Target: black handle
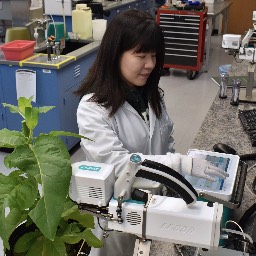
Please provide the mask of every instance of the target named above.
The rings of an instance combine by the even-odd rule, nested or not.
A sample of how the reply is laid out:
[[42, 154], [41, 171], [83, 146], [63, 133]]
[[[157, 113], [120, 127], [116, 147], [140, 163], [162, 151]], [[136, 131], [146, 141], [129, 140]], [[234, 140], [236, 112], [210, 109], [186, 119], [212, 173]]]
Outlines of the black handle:
[[249, 153], [251, 154], [246, 154], [238, 156], [241, 158], [239, 159], [243, 161], [250, 160], [256, 160], [256, 153]]
[[[169, 167], [154, 161], [146, 160], [141, 164], [141, 165], [148, 168], [147, 170], [143, 169], [139, 170], [136, 175], [136, 177], [140, 177], [155, 181], [160, 183], [170, 188], [178, 193], [186, 203], [187, 204], [192, 204], [196, 202], [197, 200], [198, 195], [196, 191], [193, 187], [184, 177], [174, 170]], [[158, 171], [157, 173], [154, 171]]]

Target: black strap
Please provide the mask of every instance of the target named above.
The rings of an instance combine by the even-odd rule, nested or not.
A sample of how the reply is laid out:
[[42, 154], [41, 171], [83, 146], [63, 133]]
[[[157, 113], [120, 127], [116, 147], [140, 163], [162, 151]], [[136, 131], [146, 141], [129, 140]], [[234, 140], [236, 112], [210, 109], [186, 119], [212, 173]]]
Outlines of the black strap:
[[[154, 181], [156, 181], [177, 192], [187, 204], [189, 204], [193, 203], [198, 196], [197, 192], [196, 191], [190, 183], [181, 175], [180, 174], [169, 167], [154, 161], [146, 160], [140, 165], [157, 170], [163, 173], [165, 173], [171, 178], [168, 178], [163, 175], [143, 170], [139, 170], [136, 175], [136, 177], [140, 177], [148, 179]], [[180, 182], [181, 184], [182, 185], [176, 184], [175, 180]]]

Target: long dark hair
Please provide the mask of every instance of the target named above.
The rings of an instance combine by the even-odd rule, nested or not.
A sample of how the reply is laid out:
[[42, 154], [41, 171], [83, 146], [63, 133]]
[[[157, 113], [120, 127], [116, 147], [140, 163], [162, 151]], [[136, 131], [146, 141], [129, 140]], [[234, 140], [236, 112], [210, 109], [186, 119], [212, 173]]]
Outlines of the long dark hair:
[[143, 86], [145, 94], [153, 110], [157, 117], [160, 117], [161, 113], [161, 109], [162, 95], [159, 90], [158, 86], [164, 59], [164, 40], [163, 33], [160, 27], [155, 21], [151, 15], [145, 12], [137, 10], [129, 10], [116, 15], [107, 27], [106, 31], [103, 38], [95, 61], [88, 73], [82, 85], [76, 92], [77, 95], [82, 96], [90, 92], [94, 93], [93, 97], [90, 100], [98, 103], [106, 108], [110, 108], [110, 116], [114, 115], [120, 106], [124, 104], [126, 97], [120, 70], [120, 59], [123, 53], [136, 47], [136, 52], [156, 52], [156, 64], [145, 85]]

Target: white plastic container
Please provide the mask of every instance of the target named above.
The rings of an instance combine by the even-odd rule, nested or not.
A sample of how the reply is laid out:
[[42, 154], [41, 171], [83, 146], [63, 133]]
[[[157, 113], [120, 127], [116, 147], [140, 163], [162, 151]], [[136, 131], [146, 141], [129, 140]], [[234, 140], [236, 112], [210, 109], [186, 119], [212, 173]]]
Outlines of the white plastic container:
[[222, 44], [222, 48], [227, 49], [238, 49], [240, 48], [241, 40], [241, 35], [233, 34], [224, 34], [223, 37]]
[[77, 39], [86, 39], [90, 37], [92, 37], [92, 12], [90, 8], [85, 4], [77, 4], [76, 6], [76, 10], [73, 10], [72, 13], [72, 31], [75, 35]]
[[96, 19], [92, 21], [93, 38], [95, 40], [102, 40], [104, 34], [106, 30], [107, 22], [107, 20], [103, 19]]

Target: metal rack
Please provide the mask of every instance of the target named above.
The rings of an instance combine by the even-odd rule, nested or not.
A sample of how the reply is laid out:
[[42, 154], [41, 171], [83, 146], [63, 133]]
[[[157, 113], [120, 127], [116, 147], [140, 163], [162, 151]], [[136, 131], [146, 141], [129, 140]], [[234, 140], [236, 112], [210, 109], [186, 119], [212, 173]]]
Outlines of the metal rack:
[[164, 34], [165, 42], [165, 55], [164, 68], [172, 68], [183, 69], [187, 70], [187, 77], [191, 80], [196, 78], [199, 72], [203, 65], [204, 60], [205, 38], [206, 34], [207, 14], [207, 6], [203, 11], [178, 10], [164, 9], [160, 8], [157, 12], [157, 21], [160, 25], [163, 30]]

